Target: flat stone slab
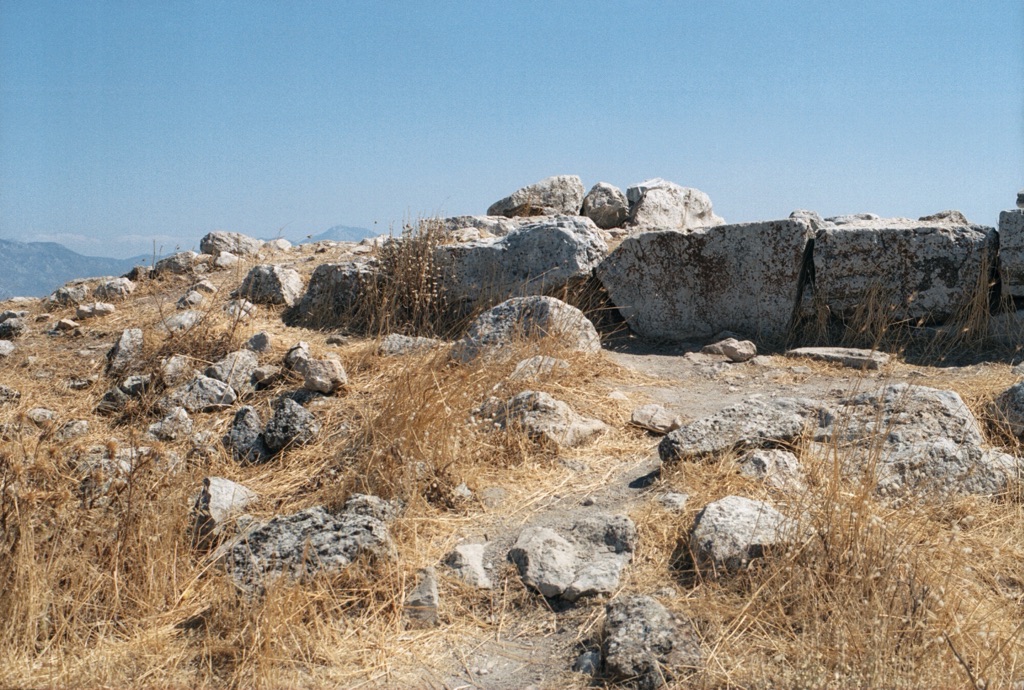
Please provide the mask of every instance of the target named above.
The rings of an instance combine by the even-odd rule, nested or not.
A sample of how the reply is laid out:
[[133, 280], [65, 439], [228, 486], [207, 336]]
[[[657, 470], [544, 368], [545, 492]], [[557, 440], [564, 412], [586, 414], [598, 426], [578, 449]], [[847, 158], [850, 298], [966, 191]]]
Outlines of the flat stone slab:
[[785, 356], [794, 358], [805, 357], [826, 362], [839, 364], [845, 367], [857, 369], [877, 370], [888, 363], [891, 358], [889, 354], [875, 350], [839, 347], [803, 347], [786, 351]]

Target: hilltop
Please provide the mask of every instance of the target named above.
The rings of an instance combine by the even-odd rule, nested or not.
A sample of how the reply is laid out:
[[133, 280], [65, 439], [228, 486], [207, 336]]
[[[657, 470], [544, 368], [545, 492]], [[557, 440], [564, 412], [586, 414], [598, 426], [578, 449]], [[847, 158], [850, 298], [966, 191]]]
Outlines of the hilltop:
[[653, 179], [626, 191], [561, 175], [518, 190], [479, 216], [426, 220], [391, 238], [292, 244], [212, 232], [199, 246], [120, 276], [74, 281], [47, 297], [0, 303], [0, 619], [0, 686], [569, 688], [600, 687], [1016, 687], [1024, 678], [1024, 542], [1022, 337], [1014, 238], [1024, 234], [1024, 212], [1006, 212], [997, 231], [950, 212], [917, 220], [854, 216], [825, 219], [807, 210], [763, 223], [728, 225], [700, 191]]

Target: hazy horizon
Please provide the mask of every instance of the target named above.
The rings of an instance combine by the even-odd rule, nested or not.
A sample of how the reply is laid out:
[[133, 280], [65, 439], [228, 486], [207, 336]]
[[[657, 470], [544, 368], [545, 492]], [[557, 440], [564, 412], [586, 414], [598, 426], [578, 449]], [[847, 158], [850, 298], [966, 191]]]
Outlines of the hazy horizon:
[[202, 235], [218, 228], [262, 237], [315, 235], [339, 224], [385, 232], [410, 218], [484, 213], [491, 203], [524, 185], [555, 174], [579, 174], [588, 188], [600, 180], [624, 187], [659, 176], [706, 192], [728, 223], [783, 217], [799, 207], [830, 215], [863, 212], [913, 217], [955, 207], [975, 222], [993, 226], [1024, 184], [1024, 5], [1018, 1], [867, 3], [837, 6], [811, 2], [650, 3], [639, 8], [604, 1], [581, 6], [531, 2], [497, 5], [474, 3], [170, 2], [0, 0], [0, 238], [22, 241], [57, 241], [82, 254], [119, 257], [194, 246]]

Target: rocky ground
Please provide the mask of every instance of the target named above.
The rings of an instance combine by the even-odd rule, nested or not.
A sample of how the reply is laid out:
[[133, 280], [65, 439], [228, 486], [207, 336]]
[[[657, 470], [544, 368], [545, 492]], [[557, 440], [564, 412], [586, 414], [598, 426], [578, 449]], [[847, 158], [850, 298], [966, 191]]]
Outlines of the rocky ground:
[[[0, 477], [0, 619], [0, 685], [508, 688], [628, 687], [1020, 687], [1024, 674], [1024, 525], [1017, 422], [1024, 417], [1013, 348], [976, 350], [970, 359], [870, 352], [758, 352], [751, 342], [727, 335], [671, 345], [647, 342], [596, 316], [603, 332], [558, 299], [527, 297], [482, 314], [461, 340], [370, 336], [311, 326], [296, 315], [320, 265], [359, 266], [381, 254], [381, 242], [272, 247], [225, 236], [197, 255], [179, 255], [128, 279], [95, 279], [67, 286], [47, 300], [8, 301], [0, 329]], [[331, 300], [352, 274], [333, 272]]]

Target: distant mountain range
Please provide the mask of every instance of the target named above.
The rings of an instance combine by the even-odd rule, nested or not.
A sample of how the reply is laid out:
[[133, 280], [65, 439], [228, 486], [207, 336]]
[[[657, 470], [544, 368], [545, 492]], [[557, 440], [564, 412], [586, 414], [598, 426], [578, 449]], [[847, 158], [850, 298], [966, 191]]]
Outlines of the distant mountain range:
[[358, 242], [363, 239], [368, 237], [372, 237], [380, 233], [367, 228], [338, 225], [332, 227], [321, 233], [300, 239], [297, 243], [302, 244], [311, 243], [325, 240], [351, 242]]
[[151, 262], [152, 256], [141, 256], [124, 259], [85, 256], [77, 253], [55, 242], [33, 242], [25, 243], [0, 239], [0, 300], [16, 296], [46, 296], [58, 287], [73, 279], [86, 277], [124, 274], [134, 266]]

